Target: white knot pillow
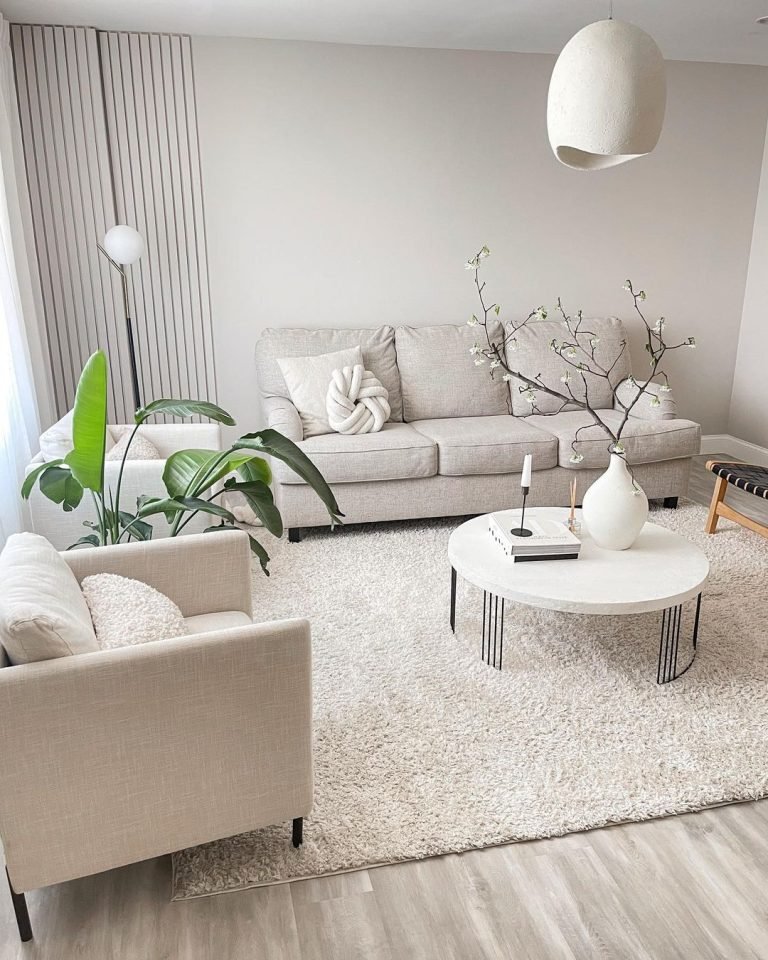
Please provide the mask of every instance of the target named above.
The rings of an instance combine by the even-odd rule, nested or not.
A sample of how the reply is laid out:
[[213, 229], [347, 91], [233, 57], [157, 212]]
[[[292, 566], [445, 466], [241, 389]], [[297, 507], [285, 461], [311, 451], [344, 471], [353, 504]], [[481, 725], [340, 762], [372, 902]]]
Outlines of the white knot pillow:
[[361, 364], [333, 370], [326, 398], [326, 407], [329, 424], [334, 431], [343, 434], [360, 434], [380, 431], [390, 416], [390, 406], [388, 400], [388, 391], [376, 377]]

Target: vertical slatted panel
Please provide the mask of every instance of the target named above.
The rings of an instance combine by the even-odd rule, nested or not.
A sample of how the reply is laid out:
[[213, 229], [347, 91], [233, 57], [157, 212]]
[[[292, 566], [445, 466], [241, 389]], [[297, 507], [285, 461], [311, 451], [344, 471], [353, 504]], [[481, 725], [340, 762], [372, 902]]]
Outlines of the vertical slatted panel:
[[120, 421], [130, 418], [133, 409], [127, 339], [118, 277], [98, 251], [97, 244], [113, 223], [133, 224], [144, 237], [146, 250], [139, 262], [128, 269], [142, 397], [145, 401], [163, 396], [183, 396], [216, 399], [216, 388], [204, 218], [191, 45], [189, 37], [95, 31], [91, 28], [12, 25], [12, 39], [27, 173], [30, 189], [56, 407], [60, 416], [71, 406], [79, 373], [89, 354], [99, 347], [108, 352], [112, 378], [110, 418]]
[[100, 36], [106, 117], [115, 179], [114, 188], [118, 221], [133, 224], [145, 238], [146, 252], [132, 272], [132, 298], [135, 305], [143, 390], [146, 397], [177, 396], [216, 399], [216, 391], [202, 190], [190, 38], [181, 36], [104, 32]]
[[106, 127], [102, 100], [97, 31], [85, 28], [12, 25], [11, 34], [25, 156], [32, 205], [35, 239], [42, 284], [44, 311], [57, 414], [61, 415], [71, 407], [80, 371], [89, 354], [99, 347], [109, 354], [112, 370], [110, 417], [121, 418], [130, 405], [127, 375], [127, 348], [122, 313], [108, 265], [96, 248], [106, 229], [115, 222]]

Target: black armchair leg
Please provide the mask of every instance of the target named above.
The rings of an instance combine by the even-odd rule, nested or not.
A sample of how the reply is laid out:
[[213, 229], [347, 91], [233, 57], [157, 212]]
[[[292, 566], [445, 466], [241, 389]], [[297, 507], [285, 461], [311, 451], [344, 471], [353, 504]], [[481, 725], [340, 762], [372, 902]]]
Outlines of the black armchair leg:
[[11, 895], [13, 905], [21, 942], [26, 942], [31, 940], [33, 936], [26, 900], [24, 894], [15, 893], [6, 867], [6, 876]]
[[303, 818], [297, 818], [293, 820], [292, 831], [292, 842], [294, 847], [297, 848], [303, 843]]
[[678, 505], [678, 497], [677, 496], [673, 497], [668, 497], [664, 498], [663, 505], [665, 508], [676, 509]]
[[288, 532], [288, 536], [289, 542], [294, 543], [299, 543], [301, 540], [301, 528], [289, 528]]

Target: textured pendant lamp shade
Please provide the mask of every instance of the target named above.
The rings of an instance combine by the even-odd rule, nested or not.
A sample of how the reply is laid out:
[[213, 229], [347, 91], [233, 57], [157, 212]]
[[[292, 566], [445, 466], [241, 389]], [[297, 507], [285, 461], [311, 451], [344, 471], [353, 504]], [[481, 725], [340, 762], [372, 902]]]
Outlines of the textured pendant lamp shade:
[[554, 67], [549, 89], [547, 117], [549, 137], [555, 156], [564, 164], [575, 169], [594, 170], [614, 166], [651, 152], [657, 144], [662, 128], [666, 102], [666, 83], [663, 57], [654, 39], [635, 25], [610, 19], [593, 23], [578, 32], [564, 47]]

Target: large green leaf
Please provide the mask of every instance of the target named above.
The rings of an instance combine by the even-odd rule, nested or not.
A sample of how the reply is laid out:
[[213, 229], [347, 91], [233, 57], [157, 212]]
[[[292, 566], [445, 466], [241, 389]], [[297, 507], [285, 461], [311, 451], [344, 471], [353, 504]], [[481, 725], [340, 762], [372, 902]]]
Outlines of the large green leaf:
[[101, 546], [101, 542], [99, 538], [96, 534], [91, 534], [82, 537], [68, 547], [67, 550], [71, 550], [78, 546], [89, 545], [87, 546], [97, 547]]
[[64, 462], [62, 459], [56, 459], [41, 464], [27, 474], [21, 488], [21, 495], [24, 500], [28, 499], [30, 495], [35, 483], [42, 474], [50, 469], [57, 467]]
[[237, 491], [242, 493], [248, 504], [270, 533], [277, 537], [283, 536], [283, 522], [279, 511], [275, 505], [272, 492], [268, 486], [262, 482], [257, 480], [236, 482], [233, 478], [225, 482], [225, 490], [230, 491]]
[[136, 423], [141, 423], [150, 416], [156, 414], [166, 414], [181, 417], [188, 417], [198, 415], [230, 426], [235, 425], [235, 421], [230, 414], [215, 404], [205, 401], [186, 399], [160, 399], [150, 403], [136, 411], [135, 418]]
[[186, 449], [174, 453], [167, 458], [163, 474], [163, 481], [170, 497], [174, 498], [185, 494], [190, 490], [192, 482], [197, 475], [200, 468], [213, 462], [219, 454], [215, 451], [204, 449]]
[[137, 502], [137, 517], [144, 518], [160, 514], [164, 514], [169, 524], [175, 515], [184, 509], [184, 505], [180, 500], [172, 498], [154, 498], [143, 496]]
[[136, 516], [125, 511], [120, 511], [119, 516], [122, 532], [127, 531], [128, 536], [132, 539], [139, 541], [146, 541], [152, 539], [153, 529], [151, 525], [139, 519]]
[[73, 417], [73, 450], [64, 458], [75, 477], [83, 487], [98, 493], [103, 490], [105, 444], [107, 417], [107, 359], [103, 351], [97, 351], [88, 360], [81, 375], [76, 392]]
[[296, 444], [275, 430], [267, 429], [245, 435], [234, 443], [232, 447], [258, 450], [283, 461], [301, 477], [315, 492], [323, 502], [331, 518], [332, 527], [339, 522], [339, 518], [343, 516], [333, 493], [318, 469]]
[[78, 506], [82, 499], [84, 490], [82, 486], [73, 475], [70, 469], [62, 466], [53, 466], [41, 474], [39, 482], [40, 491], [51, 501], [58, 504], [62, 504], [65, 512], [70, 512]]

